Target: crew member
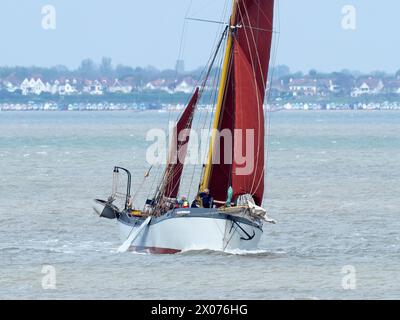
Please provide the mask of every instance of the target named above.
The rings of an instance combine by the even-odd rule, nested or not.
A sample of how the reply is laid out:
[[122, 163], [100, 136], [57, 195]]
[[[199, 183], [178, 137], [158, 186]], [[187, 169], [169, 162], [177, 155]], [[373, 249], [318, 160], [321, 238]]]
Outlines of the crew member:
[[210, 191], [209, 189], [205, 189], [202, 193], [199, 194], [200, 198], [201, 199], [203, 208], [212, 208], [213, 206], [213, 199], [210, 193]]
[[180, 200], [178, 202], [179, 207], [182, 208], [189, 208], [189, 203], [186, 196], [182, 196]]

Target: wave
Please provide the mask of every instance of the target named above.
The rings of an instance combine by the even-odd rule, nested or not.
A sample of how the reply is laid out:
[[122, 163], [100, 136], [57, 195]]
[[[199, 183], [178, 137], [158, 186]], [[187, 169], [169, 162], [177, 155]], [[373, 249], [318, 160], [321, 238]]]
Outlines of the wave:
[[256, 250], [240, 250], [242, 249], [224, 250], [226, 251], [220, 250], [198, 249], [191, 247], [193, 248], [188, 248], [181, 251], [180, 255], [206, 255], [239, 256], [262, 257], [276, 257], [281, 256], [287, 253], [282, 251], [273, 252], [265, 250], [260, 249]]
[[90, 252], [96, 252], [113, 253], [113, 248], [115, 244], [109, 242], [105, 242], [85, 241], [77, 243], [70, 241], [61, 241], [58, 239], [51, 239], [47, 240], [30, 240], [24, 243], [19, 243], [7, 245], [0, 247], [0, 252], [5, 252], [22, 253], [26, 252], [33, 253], [31, 252], [41, 253], [39, 252], [48, 253], [76, 254]]

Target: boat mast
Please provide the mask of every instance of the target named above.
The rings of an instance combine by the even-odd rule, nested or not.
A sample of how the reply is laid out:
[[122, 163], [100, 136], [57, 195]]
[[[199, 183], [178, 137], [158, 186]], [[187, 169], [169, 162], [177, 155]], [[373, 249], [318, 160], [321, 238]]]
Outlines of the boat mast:
[[226, 91], [229, 68], [231, 62], [233, 43], [233, 30], [235, 29], [235, 25], [237, 10], [237, 0], [233, 0], [232, 13], [228, 30], [228, 36], [225, 53], [223, 66], [221, 74], [221, 79], [216, 108], [214, 121], [207, 162], [203, 170], [203, 176], [202, 180], [200, 184], [200, 192], [208, 188], [209, 188], [209, 184], [212, 170], [213, 152], [214, 152], [215, 142], [220, 123], [221, 117], [222, 107], [224, 100]]

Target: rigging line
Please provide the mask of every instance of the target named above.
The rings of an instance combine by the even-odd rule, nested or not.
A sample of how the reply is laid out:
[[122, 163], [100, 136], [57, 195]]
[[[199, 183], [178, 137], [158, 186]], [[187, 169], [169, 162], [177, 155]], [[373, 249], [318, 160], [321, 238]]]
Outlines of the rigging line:
[[277, 34], [280, 32], [273, 29], [266, 29], [254, 27], [249, 26], [245, 25], [241, 25], [243, 26], [239, 26], [246, 29], [249, 29], [259, 31], [267, 32], [275, 34]]
[[[202, 84], [202, 94], [204, 91], [211, 73], [216, 60], [217, 60], [217, 58], [225, 38], [229, 30], [228, 26], [227, 28], [226, 26], [221, 36], [217, 46], [210, 62], [208, 70]], [[196, 168], [194, 168], [192, 178], [191, 187], [193, 181]], [[205, 119], [206, 121], [207, 119], [207, 115]], [[200, 122], [199, 125], [200, 127]]]
[[[231, 51], [229, 54], [229, 60], [227, 68], [226, 83], [228, 83], [229, 79], [231, 79], [232, 74], [233, 58], [233, 43], [234, 39], [232, 39], [232, 46]], [[227, 86], [224, 91], [222, 99], [222, 103], [220, 113], [220, 117], [218, 126], [219, 128], [223, 120], [223, 116], [225, 112], [225, 103], [228, 93], [229, 89]], [[215, 143], [216, 143], [211, 136], [209, 145], [211, 146], [212, 142], [214, 145], [211, 147], [213, 151], [214, 149]], [[202, 172], [201, 181], [202, 181], [204, 177], [206, 172], [205, 171], [206, 167], [204, 167]], [[212, 150], [211, 157], [211, 166], [210, 170], [212, 171], [213, 154]], [[213, 123], [211, 120], [210, 125], [210, 133], [213, 128]], [[209, 158], [211, 149], [208, 151], [207, 158], [208, 156]], [[230, 28], [228, 28], [229, 32], [232, 32]], [[210, 180], [212, 175], [210, 172]], [[214, 115], [216, 111], [216, 106], [215, 108]], [[228, 115], [232, 117], [233, 116], [228, 114]], [[210, 181], [207, 183], [210, 184]], [[221, 82], [220, 85], [222, 85]]]
[[[252, 53], [251, 55], [252, 50], [251, 46], [247, 32], [244, 32], [246, 39], [247, 44], [250, 54], [252, 70], [253, 72], [253, 79], [255, 83], [255, 87], [256, 91], [257, 99], [258, 104], [260, 104], [259, 95], [260, 93], [258, 89], [258, 83], [256, 77], [255, 63]], [[257, 60], [260, 73], [262, 79], [262, 83], [264, 91], [265, 91], [265, 81], [258, 50], [256, 41], [254, 37], [254, 33], [252, 32], [253, 28], [250, 28], [251, 32], [252, 40], [255, 50], [257, 56]], [[249, 22], [251, 24], [250, 19], [246, 6], [244, 6], [245, 12], [246, 10], [246, 15]], [[239, 10], [240, 12], [240, 7]]]
[[[211, 83], [211, 87], [214, 88], [209, 96], [209, 101], [208, 106], [210, 103], [215, 104], [217, 90], [215, 89], [217, 85], [221, 70], [220, 71], [220, 67], [217, 72], [213, 75], [213, 79]], [[204, 116], [204, 122], [202, 126], [201, 122], [200, 120], [198, 126], [198, 131], [200, 132], [201, 127], [204, 129], [206, 125], [208, 118], [209, 111], [207, 107], [205, 118]], [[190, 190], [192, 190], [194, 180], [194, 176], [196, 172], [197, 166], [195, 165], [192, 172], [192, 176], [190, 184]], [[198, 154], [199, 158], [197, 159], [204, 158], [201, 157], [202, 153], [202, 146], [200, 143], [198, 146]], [[218, 59], [221, 61], [221, 57]], [[218, 63], [219, 66], [221, 62]]]
[[[267, 150], [266, 161], [265, 165], [264, 170], [266, 173], [269, 162], [270, 152], [270, 148], [271, 140], [270, 142], [271, 121], [271, 108], [267, 108], [268, 117], [267, 118], [268, 122], [267, 123]], [[277, 54], [279, 45], [280, 38], [280, 34], [278, 34], [277, 37], [276, 41], [274, 45], [273, 64], [273, 68], [270, 77], [270, 86], [272, 85], [273, 77], [274, 79], [275, 67], [277, 58]], [[279, 1], [277, 1], [276, 12], [278, 28], [280, 30], [279, 6]], [[268, 100], [269, 102], [272, 94], [271, 90], [270, 89], [268, 92]], [[268, 191], [270, 189], [267, 189], [267, 193]]]
[[[263, 71], [262, 71], [260, 59], [258, 50], [256, 48], [256, 53], [260, 69], [263, 83], [262, 84], [264, 91], [264, 95], [265, 97], [266, 88], [267, 84], [265, 83], [266, 79], [264, 77]], [[265, 173], [265, 163], [263, 163], [263, 174], [261, 175], [257, 184], [257, 187], [253, 190], [257, 190], [260, 185], [262, 180]], [[256, 43], [255, 39], [254, 34], [255, 33], [251, 32], [253, 42], [256, 47]], [[246, 7], [244, 7], [244, 8], [246, 12], [247, 19], [250, 21], [249, 15]], [[256, 177], [254, 177], [253, 182], [252, 189], [254, 188]], [[258, 166], [259, 158], [259, 153], [258, 151], [257, 160], [257, 164]], [[269, 22], [272, 22], [267, 18], [269, 17], [266, 17]], [[266, 13], [262, 12], [264, 15], [265, 17], [265, 14]], [[262, 11], [260, 8], [259, 12]], [[263, 123], [263, 127], [265, 124], [266, 123]], [[246, 36], [247, 38], [247, 34], [245, 32]], [[263, 109], [263, 113], [264, 115], [264, 111]], [[260, 147], [259, 144], [258, 147]]]
[[[188, 142], [187, 140], [183, 141], [179, 140], [180, 131], [175, 138], [175, 135], [173, 139], [177, 138], [178, 142], [175, 149], [171, 150], [170, 154], [170, 158], [168, 162], [167, 168], [165, 172], [159, 193], [156, 198], [160, 198], [165, 192], [169, 184], [174, 181], [177, 176], [178, 178], [178, 172], [174, 172], [174, 168], [175, 169], [183, 170], [184, 166], [184, 163], [181, 163], [180, 155], [183, 150], [182, 148], [186, 148], [186, 153], [188, 149], [188, 144], [190, 140], [190, 136]], [[192, 126], [196, 108], [197, 108], [198, 100], [197, 98], [196, 104], [193, 106], [193, 110], [190, 116], [185, 125], [185, 130], [189, 130]], [[178, 179], [172, 187], [173, 191], [180, 183], [182, 179]], [[175, 145], [175, 141], [171, 141], [172, 145]], [[179, 161], [176, 163], [172, 163], [176, 160]]]
[[165, 171], [162, 179], [161, 184], [158, 189], [158, 192], [156, 197], [157, 199], [161, 199], [165, 194], [165, 191], [167, 191], [170, 189], [167, 189], [168, 185], [177, 175], [178, 174], [173, 172], [176, 167], [179, 164], [173, 164], [169, 161], [167, 165], [167, 167]]
[[185, 18], [185, 20], [195, 21], [202, 22], [212, 23], [222, 25], [228, 25], [228, 23], [220, 21], [204, 19], [189, 17], [190, 18]]
[[[221, 20], [223, 20], [227, 13], [228, 7], [228, 0], [226, 0], [224, 4], [224, 6], [221, 15]], [[214, 52], [216, 47], [217, 43], [219, 43], [220, 36], [219, 35], [222, 31], [220, 28], [216, 35], [214, 41], [214, 45], [213, 43], [214, 50], [211, 52]], [[207, 65], [209, 64], [212, 57], [213, 57], [213, 53], [210, 57], [208, 62]], [[210, 1], [207, 5], [211, 3], [213, 1]], [[203, 72], [205, 71], [204, 69]], [[199, 122], [200, 124], [200, 119]]]
[[[262, 69], [261, 64], [260, 56], [255, 37], [253, 32], [251, 32], [251, 35], [255, 49], [255, 51], [257, 58], [260, 74], [262, 78], [263, 91], [264, 90], [265, 91], [267, 86], [265, 76]], [[268, 31], [271, 33], [275, 32], [273, 30], [269, 30], [257, 28], [250, 26], [251, 31], [252, 30], [257, 30]], [[244, 7], [247, 19], [249, 21], [250, 25], [251, 23], [247, 7], [245, 5]], [[263, 11], [260, 7], [259, 2], [258, 4], [258, 12], [263, 12]], [[270, 24], [271, 23], [270, 19], [263, 13], [263, 14]], [[257, 20], [259, 23], [259, 16]], [[247, 38], [247, 34], [245, 33], [246, 34], [246, 38]], [[249, 49], [250, 51], [250, 47], [249, 45]]]
[[[213, 77], [212, 86], [214, 88], [216, 88], [218, 84], [218, 80], [220, 77], [221, 73], [221, 69], [219, 68], [218, 72], [215, 73]], [[195, 164], [193, 167], [192, 175], [190, 183], [190, 190], [189, 194], [191, 194], [192, 189], [194, 181], [194, 177], [198, 168], [199, 167]], [[211, 94], [209, 98], [209, 103], [215, 104], [217, 97], [217, 89], [213, 89]], [[197, 153], [198, 151], [198, 160], [203, 159], [204, 162], [205, 160], [206, 159], [202, 157], [202, 144], [200, 144], [199, 143]], [[209, 111], [207, 109], [205, 118], [204, 119], [203, 129], [205, 129], [206, 124], [208, 119], [208, 115]], [[220, 57], [220, 63], [222, 63], [222, 57]], [[199, 128], [201, 127], [201, 123], [199, 123]], [[204, 163], [200, 163], [201, 166]], [[198, 172], [201, 173], [201, 170]], [[205, 154], [206, 158], [207, 154]]]
[[[170, 183], [172, 181], [177, 177], [177, 173], [169, 176], [169, 178], [166, 183]], [[183, 170], [185, 169], [185, 165], [183, 164], [179, 161], [179, 163], [175, 164], [175, 168], [180, 168]], [[185, 147], [189, 149], [189, 146], [188, 142], [184, 141], [185, 142], [180, 143], [178, 147], [180, 147], [179, 149], [186, 144], [188, 145]], [[180, 181], [176, 181], [175, 185], [172, 187], [175, 189]], [[189, 120], [189, 121], [193, 122], [194, 117], [194, 113]], [[201, 93], [199, 94], [203, 94], [204, 89], [204, 85], [203, 84], [203, 89]], [[199, 103], [197, 102], [195, 107], [196, 109]], [[202, 97], [200, 95], [198, 100]], [[187, 128], [185, 129], [188, 129], [188, 125]], [[179, 154], [176, 155], [179, 156]]]
[[[238, 227], [234, 225], [233, 221], [231, 221], [231, 226], [229, 230], [229, 234], [231, 234], [230, 238], [226, 242], [226, 246], [225, 244], [224, 250], [225, 250], [231, 241], [234, 235], [237, 228]], [[224, 242], [225, 240], [227, 235], [226, 234], [227, 230], [228, 232], [228, 223], [226, 226], [225, 236], [224, 237]], [[234, 228], [235, 226], [235, 230], [233, 230]]]
[[206, 85], [211, 72], [214, 64], [217, 58], [219, 52], [221, 48], [223, 41], [226, 36], [228, 31], [228, 27], [226, 27], [217, 46], [215, 53], [212, 59], [208, 70], [205, 76], [205, 78], [202, 84], [202, 92], [201, 90], [202, 94]]
[[[186, 20], [211, 23], [222, 25], [229, 25], [228, 23], [220, 21], [203, 19], [197, 18], [186, 18]], [[238, 27], [247, 29], [251, 29], [253, 30], [267, 32], [274, 33], [278, 33], [280, 32], [272, 29], [266, 29], [254, 27], [246, 25], [238, 25]]]
[[[270, 157], [270, 140], [271, 118], [271, 112], [270, 107], [269, 109], [267, 105], [267, 109], [266, 111], [267, 115], [266, 120], [267, 118], [267, 128], [266, 132], [267, 140], [267, 151], [266, 160], [264, 164], [262, 176], [264, 176], [265, 175], [269, 157]], [[274, 47], [272, 49], [272, 56], [271, 61], [273, 61], [272, 64], [272, 71], [273, 72], [269, 73], [269, 77], [270, 87], [274, 76], [276, 62], [280, 36], [280, 33], [277, 33], [277, 43], [274, 43]], [[278, 1], [277, 4], [277, 8], [276, 6], [278, 29], [280, 30], [279, 8]], [[271, 90], [266, 89], [268, 92], [266, 99], [267, 103], [270, 100], [271, 96]], [[261, 176], [257, 187], [257, 189], [260, 184], [262, 179], [261, 180]]]
[[[168, 176], [166, 184], [169, 184], [175, 180], [180, 176], [182, 176], [177, 172], [173, 172]], [[174, 168], [179, 170], [183, 169], [184, 165], [184, 163], [178, 163], [180, 164], [176, 164]], [[172, 189], [173, 190], [177, 187], [180, 182], [181, 181], [177, 180], [174, 185], [170, 186]]]
[[[217, 72], [214, 77], [213, 82], [213, 92], [211, 98], [210, 96], [210, 101], [215, 105], [217, 101], [216, 100], [218, 96], [218, 82], [221, 76], [222, 71], [223, 55], [221, 55], [219, 63], [219, 67]], [[215, 112], [215, 108], [213, 108], [211, 113], [211, 117], [210, 121], [214, 116]], [[205, 121], [203, 125], [202, 129], [205, 129], [207, 124], [207, 121]], [[211, 131], [211, 122], [208, 127], [209, 131]], [[208, 116], [207, 119], [205, 120], [208, 120]]]
[[[213, 88], [215, 88], [211, 97], [210, 98], [214, 106], [217, 102], [218, 94], [218, 88], [219, 90], [218, 83], [219, 79], [221, 78], [222, 70], [223, 59], [224, 59], [223, 55], [221, 55], [220, 60], [218, 66], [219, 64], [218, 72], [215, 74], [213, 84]], [[209, 134], [211, 131], [212, 125], [211, 120], [208, 127]], [[211, 119], [212, 119], [215, 113], [215, 108], [214, 108], [211, 114]], [[206, 127], [207, 122], [205, 121], [203, 127], [204, 130]], [[204, 158], [204, 164], [206, 158]], [[205, 119], [207, 120], [209, 118]]]
[[[179, 170], [184, 168], [184, 163], [181, 162], [180, 155], [183, 149], [181, 148], [186, 148], [188, 151], [188, 141], [180, 141], [179, 138], [179, 132], [176, 137], [179, 140], [177, 144], [176, 151], [175, 147], [171, 155], [166, 172], [165, 172], [162, 185], [160, 192], [161, 194], [165, 194], [167, 186], [179, 176], [178, 172], [173, 173], [175, 168], [179, 169]], [[185, 130], [188, 130], [191, 126], [193, 121], [194, 115], [194, 110], [185, 126]], [[182, 179], [178, 179], [172, 187], [172, 191], [179, 185]], [[173, 163], [171, 162], [177, 160], [177, 163]], [[175, 141], [172, 143], [175, 144]], [[190, 141], [190, 136], [189, 139]]]
[[[149, 190], [147, 198], [149, 199], [155, 184], [157, 183], [158, 185], [158, 182], [161, 170], [160, 171], [161, 164], [158, 164], [156, 172], [155, 180], [154, 178], [153, 182]], [[153, 197], [154, 199], [155, 195], [153, 192]], [[157, 189], [156, 192], [157, 194]]]
[[[209, 111], [210, 110], [206, 109], [204, 120], [204, 124], [202, 126], [202, 117], [200, 117], [198, 121], [197, 126], [198, 129], [205, 128], [205, 126], [207, 122]], [[218, 75], [220, 71], [214, 72], [216, 71], [214, 68], [213, 79], [211, 82], [211, 86], [210, 84], [210, 80], [207, 81], [207, 83], [212, 87], [210, 88], [214, 88], [216, 79], [215, 79]], [[208, 95], [208, 104], [213, 100], [213, 96], [214, 94], [212, 90], [212, 93]], [[212, 73], [212, 68], [211, 71]]]
[[[253, 235], [251, 236], [238, 222], [232, 219], [232, 221], [248, 238], [247, 239], [243, 237], [240, 238], [241, 240], [248, 241], [252, 240], [255, 236], [256, 235], [254, 229], [253, 230]], [[236, 227], [235, 231], [236, 233], [237, 229]]]
[[[213, 88], [218, 86], [218, 80], [220, 77], [221, 71], [220, 69], [215, 72], [213, 76], [213, 80], [211, 83], [211, 87]], [[219, 20], [224, 20], [227, 14], [228, 10], [228, 0], [224, 1], [224, 6], [221, 15], [221, 19]], [[213, 89], [211, 94], [209, 95], [209, 99], [208, 101], [214, 105], [215, 105], [216, 101], [216, 97], [217, 91]], [[189, 193], [191, 193], [193, 185], [194, 179], [194, 177], [196, 173], [198, 168], [196, 164], [193, 167], [192, 176], [190, 184], [190, 188]], [[210, 112], [207, 104], [207, 108], [205, 114], [204, 119], [203, 130], [206, 126], [207, 122]], [[198, 128], [201, 128], [202, 116], [201, 114], [198, 121]], [[220, 29], [216, 36], [214, 42], [214, 46], [219, 38], [218, 34], [222, 31]], [[198, 154], [201, 155], [201, 147], [199, 144], [199, 147]], [[202, 174], [202, 170], [201, 169], [198, 173], [201, 179]], [[223, 58], [223, 57], [220, 57], [220, 60], [219, 67]], [[214, 112], [212, 110], [211, 115], [212, 116]], [[214, 99], [213, 95], [215, 95]]]
[[[186, 12], [185, 19], [183, 26], [183, 27], [180, 46], [179, 51], [178, 60], [180, 60], [183, 55], [184, 41], [185, 34], [186, 28], [186, 19], [189, 13], [192, 6], [193, 0], [191, 0], [188, 8]], [[167, 182], [164, 180], [167, 178], [168, 170], [166, 170], [163, 174], [157, 189], [154, 197], [157, 198], [160, 196], [160, 192], [164, 192], [162, 189]], [[172, 109], [170, 109], [169, 111], [168, 120], [168, 125], [167, 123], [168, 127], [170, 122], [171, 121]], [[175, 72], [175, 79], [179, 78], [178, 77], [178, 69], [176, 69]], [[169, 133], [170, 134], [169, 130], [168, 129], [167, 140], [169, 141], [170, 139]], [[179, 113], [176, 120], [176, 122], [177, 122], [179, 118]], [[157, 175], [157, 181], [158, 179], [159, 174]], [[161, 166], [160, 164], [159, 169]]]
[[[258, 126], [260, 129], [260, 122], [261, 118], [260, 113], [260, 95], [258, 86], [258, 82], [256, 78], [255, 62], [252, 55], [253, 50], [252, 49], [247, 32], [244, 32], [245, 35], [247, 46], [249, 50], [250, 56], [251, 61], [250, 61], [253, 73], [253, 79], [256, 92], [255, 92], [257, 99], [257, 105], [258, 103], [257, 112]], [[257, 48], [257, 44], [252, 30], [250, 30], [252, 37], [254, 47], [257, 55], [258, 65], [262, 79], [263, 83], [264, 92], [265, 92], [264, 77], [258, 52]], [[258, 130], [258, 139], [256, 163], [255, 168], [258, 167], [260, 151], [260, 140], [261, 136], [260, 134], [260, 130]], [[257, 190], [254, 189], [255, 181], [256, 177], [254, 175], [250, 191], [253, 194]], [[246, 17], [249, 23], [251, 22], [247, 9], [246, 5], [244, 5], [244, 9], [246, 12]], [[242, 21], [244, 18], [240, 5], [238, 8]], [[262, 179], [260, 176], [260, 183]], [[261, 124], [264, 126], [264, 123]]]
[[[186, 19], [188, 16], [190, 12], [193, 2], [193, 0], [190, 0], [190, 2], [186, 12], [182, 30], [180, 45], [178, 56], [178, 60], [182, 59], [184, 48], [184, 44], [186, 28]], [[170, 107], [168, 118], [167, 129], [167, 141], [171, 140], [170, 139], [169, 124], [171, 122], [172, 110]], [[153, 198], [157, 198], [159, 194], [161, 185], [159, 184], [156, 191]], [[156, 181], [159, 179], [161, 164], [157, 167], [157, 172]], [[160, 178], [160, 183], [162, 184], [165, 177], [166, 172], [164, 172], [164, 173], [161, 179]], [[175, 79], [179, 78], [178, 77], [178, 69], [176, 69], [175, 75]], [[152, 189], [154, 185], [153, 183], [152, 187]]]
[[[179, 184], [181, 184], [181, 181], [180, 180], [176, 180], [174, 185], [170, 188], [173, 190], [176, 189]], [[174, 173], [171, 178], [169, 182], [170, 183], [174, 180], [179, 176], [178, 173]], [[183, 170], [184, 166], [184, 164], [180, 164], [178, 168], [181, 170]], [[179, 191], [178, 194], [179, 196]]]
[[[213, 67], [217, 58], [218, 54], [220, 50], [224, 39], [228, 31], [228, 27], [227, 26], [222, 34], [221, 38], [215, 50], [215, 52], [210, 60], [208, 69], [206, 73], [203, 81], [202, 81], [200, 90], [199, 95], [199, 100], [203, 94], [209, 78]], [[196, 103], [196, 107], [197, 109], [197, 105]]]
[[216, 46], [219, 46], [219, 40], [217, 45], [217, 40], [221, 37], [216, 37], [216, 38], [214, 41], [212, 53], [209, 58], [206, 65], [203, 70], [200, 76], [200, 78], [197, 83], [197, 84], [199, 87], [201, 82], [203, 84], [204, 81], [200, 81], [205, 77], [204, 74], [207, 71], [205, 70], [209, 70], [209, 66], [211, 65], [212, 67], [212, 62], [214, 58], [215, 61], [215, 56], [218, 52]]
[[[216, 95], [215, 96], [213, 100], [213, 95], [210, 96], [210, 101], [211, 103], [212, 101], [214, 106], [216, 104], [218, 80], [220, 79], [221, 72], [222, 72], [221, 68], [223, 59], [223, 55], [221, 55], [220, 58], [220, 62], [218, 63], [219, 69], [214, 75], [212, 85], [213, 83], [213, 89], [215, 86], [215, 92], [212, 93]], [[228, 4], [229, 0], [225, 1], [223, 10], [221, 15], [221, 19], [219, 20], [224, 20], [227, 15], [228, 9]], [[209, 113], [207, 108], [206, 118], [205, 116], [204, 122], [203, 129], [205, 129], [207, 122]], [[217, 36], [215, 42], [219, 37]], [[213, 116], [213, 112], [212, 111], [211, 116]]]
[[[213, 56], [213, 54], [211, 54], [205, 68], [203, 70], [198, 81], [197, 82], [197, 86], [199, 86], [199, 82], [200, 83], [204, 73], [207, 69], [207, 67], [210, 63], [211, 60]], [[213, 46], [212, 46], [214, 49], [211, 51], [213, 52], [215, 51], [215, 47], [216, 47], [217, 43], [217, 41], [220, 37], [218, 35], [221, 31], [220, 30], [217, 34], [217, 36], [215, 37]], [[227, 8], [227, 4], [225, 3], [224, 9], [222, 15], [223, 16], [225, 16]], [[198, 121], [200, 127], [201, 119], [201, 114]], [[201, 97], [200, 95], [199, 99], [199, 101]]]
[[268, 21], [271, 25], [273, 21], [273, 18], [272, 21], [271, 21], [268, 16], [261, 7], [260, 4], [259, 0], [255, 1], [257, 2], [258, 8], [260, 13], [264, 15], [265, 19], [268, 20]]
[[[200, 86], [201, 79], [204, 77], [205, 70], [207, 70], [207, 66], [210, 65], [210, 62], [213, 56], [213, 54], [211, 54], [205, 68], [203, 70], [200, 76], [196, 86]], [[201, 113], [199, 117], [197, 120], [197, 128], [200, 128], [201, 121], [202, 117], [202, 115]], [[213, 46], [214, 49], [211, 51], [214, 52], [215, 50], [215, 49], [219, 36], [215, 38]], [[200, 99], [201, 101], [202, 96], [199, 97], [199, 103], [197, 104], [200, 104]], [[205, 83], [205, 87], [207, 84], [207, 80]], [[207, 115], [208, 111], [206, 114], [206, 119], [207, 117]]]
[[[198, 87], [201, 80], [203, 77], [204, 72], [207, 70], [207, 66], [209, 65], [211, 58], [212, 60], [213, 54], [211, 54], [207, 63], [200, 75], [200, 79], [197, 81], [197, 85]], [[220, 37], [218, 35], [221, 30], [217, 33], [217, 34], [214, 40], [214, 42], [212, 48], [214, 48], [212, 51], [213, 53], [215, 50], [215, 45], [216, 47], [217, 42]], [[221, 19], [224, 15], [225, 16], [227, 8], [227, 4], [225, 3]], [[187, 14], [186, 17], [185, 19], [187, 19]]]
[[[272, 94], [271, 89], [271, 87], [274, 76], [276, 61], [280, 38], [280, 33], [278, 33], [276, 37], [276, 41], [274, 45], [273, 57], [272, 62], [273, 60], [273, 67], [272, 71], [270, 75], [270, 88], [268, 91], [268, 100], [269, 102]], [[267, 108], [268, 117], [267, 118], [267, 152], [266, 161], [264, 169], [266, 171], [269, 162], [270, 152], [270, 144], [271, 118], [271, 108]], [[279, 5], [279, 1], [276, 1], [276, 13], [278, 28], [280, 31], [280, 26]]]
[[193, 0], [190, 0], [190, 2], [186, 12], [183, 26], [183, 30], [182, 30], [180, 46], [179, 51], [178, 58], [181, 58], [183, 54], [184, 40], [186, 28], [186, 21], [190, 12], [193, 2]]
[[[209, 99], [211, 104], [215, 105], [217, 97], [217, 93], [218, 79], [220, 78], [221, 72], [221, 68], [218, 68], [218, 72], [215, 73], [213, 77], [212, 86], [213, 89]], [[194, 176], [196, 172], [197, 166], [196, 168], [196, 164], [193, 169], [191, 182], [190, 183], [190, 190], [192, 190], [194, 180]], [[205, 129], [208, 118], [208, 114], [209, 112], [207, 108], [205, 119], [203, 126], [203, 129]], [[201, 154], [202, 148], [200, 143], [198, 147], [198, 151], [199, 159], [200, 159], [202, 152]], [[221, 55], [218, 65], [221, 65], [222, 63], [223, 56]], [[199, 165], [201, 165], [205, 162], [205, 158], [201, 158], [203, 159], [203, 162]], [[201, 125], [201, 123], [200, 122], [199, 125], [199, 129]], [[198, 172], [201, 173], [201, 172], [202, 171]], [[206, 154], [205, 157], [207, 156]]]
[[[180, 41], [180, 45], [178, 55], [178, 60], [181, 60], [184, 54], [185, 42], [185, 36], [187, 27], [186, 18], [187, 18], [189, 14], [193, 4], [193, 0], [190, 0], [190, 2], [185, 14], [185, 18], [183, 24], [181, 37]], [[176, 84], [176, 80], [178, 79], [178, 68], [176, 68], [175, 73], [175, 81], [174, 88]], [[171, 108], [169, 111], [168, 121], [168, 125], [171, 120], [172, 112]], [[168, 131], [167, 137], [169, 140], [169, 133]]]
[[[263, 108], [263, 104], [260, 106], [261, 103], [260, 98], [261, 93], [259, 92], [258, 83], [256, 77], [255, 63], [253, 60], [253, 56], [251, 55], [252, 64], [253, 72], [253, 76], [254, 80], [258, 106], [257, 111], [259, 128], [265, 125], [264, 118], [261, 124], [261, 118], [260, 107]], [[250, 32], [255, 50], [260, 74], [262, 79], [263, 96], [265, 96], [265, 90], [266, 82], [265, 84], [266, 79], [265, 79], [260, 59], [256, 41], [254, 36], [253, 29], [250, 29]], [[258, 143], [257, 148], [256, 167], [257, 169], [260, 161], [260, 150], [261, 130], [258, 130]], [[251, 189], [251, 191], [253, 197], [261, 182], [264, 176], [260, 176], [256, 188], [255, 187], [256, 175], [253, 178]], [[249, 16], [248, 11], [246, 6], [244, 6], [246, 16], [248, 21], [251, 25], [251, 21]], [[246, 37], [250, 53], [252, 52], [249, 41], [247, 33], [245, 32]], [[257, 20], [258, 24], [260, 19], [258, 16]], [[264, 171], [264, 160], [263, 162], [263, 173]], [[264, 113], [262, 110], [262, 114], [264, 117]], [[264, 132], [263, 137], [264, 139]], [[264, 148], [264, 141], [263, 146]]]
[[133, 194], [132, 201], [135, 201], [140, 191], [140, 190], [144, 185], [147, 179], [150, 175], [151, 171], [153, 167], [152, 165], [147, 171], [140, 185], [139, 186], [139, 187], [134, 195]]

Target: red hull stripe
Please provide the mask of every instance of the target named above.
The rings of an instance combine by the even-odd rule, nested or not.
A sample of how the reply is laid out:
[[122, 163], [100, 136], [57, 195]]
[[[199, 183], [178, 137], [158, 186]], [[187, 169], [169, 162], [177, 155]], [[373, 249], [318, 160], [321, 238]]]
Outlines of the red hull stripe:
[[144, 252], [154, 254], [176, 254], [182, 251], [180, 250], [166, 248], [150, 247], [130, 247], [129, 251], [140, 252]]

